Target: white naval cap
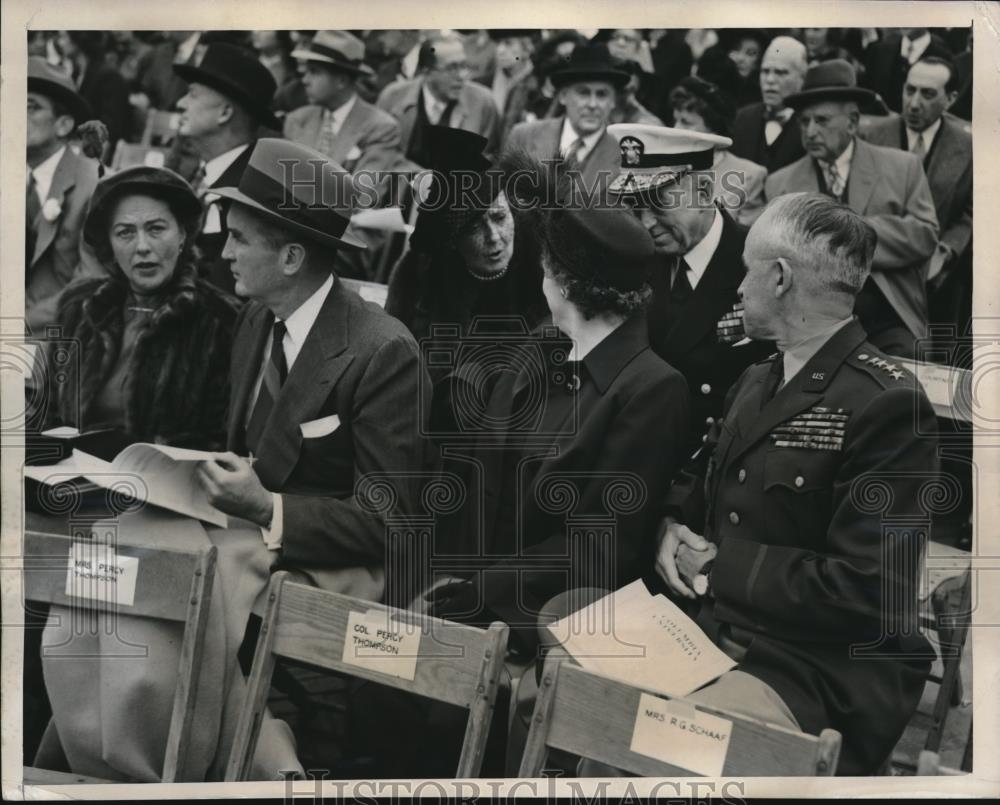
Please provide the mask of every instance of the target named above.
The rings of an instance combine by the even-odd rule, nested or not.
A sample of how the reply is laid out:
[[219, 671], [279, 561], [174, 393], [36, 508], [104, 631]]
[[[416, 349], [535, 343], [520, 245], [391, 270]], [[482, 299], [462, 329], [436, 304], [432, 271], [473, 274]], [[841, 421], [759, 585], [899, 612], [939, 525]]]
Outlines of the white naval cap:
[[606, 131], [618, 140], [621, 153], [620, 174], [609, 184], [609, 191], [620, 194], [640, 193], [669, 182], [691, 170], [705, 170], [713, 167], [714, 149], [732, 146], [732, 139], [718, 135], [662, 126], [620, 123], [609, 125]]

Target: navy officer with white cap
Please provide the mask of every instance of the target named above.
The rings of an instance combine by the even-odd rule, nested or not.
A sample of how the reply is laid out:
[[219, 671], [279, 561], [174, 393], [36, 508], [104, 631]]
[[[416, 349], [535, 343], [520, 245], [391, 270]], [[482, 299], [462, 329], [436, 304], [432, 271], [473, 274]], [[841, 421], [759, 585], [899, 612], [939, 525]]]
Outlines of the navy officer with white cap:
[[747, 231], [714, 203], [714, 181], [727, 182], [726, 176], [713, 176], [714, 148], [730, 146], [729, 138], [707, 133], [641, 124], [613, 124], [607, 130], [618, 140], [621, 154], [620, 174], [609, 185], [609, 192], [627, 202], [653, 238], [658, 260], [650, 280], [653, 292], [648, 313], [650, 344], [656, 352], [685, 376], [691, 393], [692, 428], [688, 454], [700, 446], [702, 432], [720, 415], [727, 390], [746, 367], [770, 354], [771, 345], [749, 340], [743, 331], [737, 290], [746, 272], [742, 257]]

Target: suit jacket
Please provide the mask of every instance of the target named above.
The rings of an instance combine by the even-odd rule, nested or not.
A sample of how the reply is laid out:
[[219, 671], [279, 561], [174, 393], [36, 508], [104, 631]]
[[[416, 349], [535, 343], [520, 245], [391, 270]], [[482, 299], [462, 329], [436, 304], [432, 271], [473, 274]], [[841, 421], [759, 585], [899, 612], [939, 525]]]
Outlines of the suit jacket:
[[[938, 476], [936, 422], [930, 403], [916, 379], [866, 342], [866, 333], [856, 320], [839, 330], [773, 398], [766, 397], [778, 355], [749, 367], [727, 400], [724, 422], [705, 475], [671, 489], [670, 505], [698, 500], [681, 519], [719, 547], [711, 575], [711, 598], [701, 599], [694, 617], [709, 635], [718, 635], [724, 624], [749, 649], [739, 668], [774, 687], [805, 731], [816, 735], [826, 726], [839, 730], [844, 738], [838, 774], [871, 774], [888, 755], [918, 705], [933, 652], [910, 620], [916, 611], [921, 546], [919, 528], [891, 527], [907, 517], [930, 522], [918, 499]], [[803, 423], [827, 425], [813, 432], [830, 436], [803, 436]], [[853, 646], [870, 657], [850, 656]]]
[[[486, 572], [474, 575], [472, 588], [481, 590], [435, 609], [435, 614], [464, 615], [486, 603], [485, 623], [497, 616], [510, 625], [518, 647], [530, 651], [537, 641], [536, 614], [548, 600], [573, 586], [615, 588], [639, 576], [649, 561], [660, 508], [639, 501], [657, 500], [685, 459], [682, 446], [688, 427], [687, 387], [682, 376], [650, 350], [644, 315], [639, 312], [610, 334], [585, 357], [575, 371], [581, 382], [571, 392], [552, 360], [555, 353], [567, 350], [565, 338], [539, 339], [539, 361], [526, 361], [522, 371], [506, 373], [489, 397], [488, 422], [506, 422], [519, 418], [512, 412], [541, 411], [536, 435], [504, 433], [483, 437], [472, 448], [472, 461], [482, 478], [470, 487], [481, 491], [481, 498], [469, 506], [459, 540], [463, 556], [490, 559]], [[593, 531], [595, 521], [607, 524]]]
[[[872, 42], [866, 48], [863, 58], [865, 69], [861, 76], [862, 85], [879, 93], [890, 109], [898, 113], [901, 109], [902, 88], [911, 64], [901, 56], [902, 33], [888, 34], [884, 39]], [[953, 57], [950, 49], [945, 41], [936, 34], [931, 34], [931, 41], [921, 57], [936, 56], [951, 61]]]
[[805, 153], [803, 146], [797, 112], [793, 114], [773, 143], [768, 147], [765, 136], [766, 121], [764, 115], [765, 105], [761, 102], [742, 107], [737, 113], [732, 126], [732, 155], [753, 161], [763, 166], [772, 173], [801, 158]]
[[[228, 237], [228, 230], [225, 217], [220, 210], [221, 231], [213, 233], [200, 233], [197, 241], [201, 255], [201, 274], [214, 285], [230, 294], [234, 294], [235, 280], [230, 270], [229, 261], [222, 260], [221, 255]], [[230, 187], [238, 185], [246, 167], [249, 163], [255, 142], [250, 142], [245, 149], [226, 169], [212, 185], [214, 187]], [[221, 200], [216, 198], [215, 204], [219, 204]]]
[[[565, 116], [528, 122], [519, 124], [512, 129], [505, 145], [505, 151], [523, 150], [539, 161], [558, 158], [561, 133]], [[621, 162], [621, 152], [616, 138], [605, 131], [579, 167], [582, 179], [588, 190], [598, 185], [598, 181], [605, 186], [618, 174]]]
[[[970, 244], [972, 232], [973, 174], [971, 124], [945, 113], [941, 126], [923, 162], [940, 227], [939, 240], [947, 244], [956, 257], [960, 257]], [[873, 144], [908, 150], [905, 122], [901, 116], [892, 116], [873, 121], [868, 130], [866, 139]]]
[[[927, 179], [917, 157], [907, 152], [870, 144], [857, 138], [847, 186], [847, 204], [866, 219], [879, 236], [871, 276], [908, 329], [919, 339], [926, 335], [928, 315], [925, 282], [927, 261], [937, 247], [938, 223]], [[765, 193], [768, 200], [790, 192], [820, 192], [819, 179], [813, 157], [807, 156], [769, 176], [765, 185]]]
[[[450, 126], [474, 132], [488, 139], [486, 153], [493, 155], [498, 154], [500, 120], [491, 92], [481, 85], [473, 81], [466, 81], [450, 118]], [[399, 134], [403, 152], [406, 152], [417, 116], [417, 104], [422, 101], [421, 92], [423, 77], [395, 81], [384, 88], [378, 97], [377, 106], [391, 115], [399, 122]]]
[[715, 177], [715, 198], [733, 217], [738, 223], [750, 227], [763, 211], [765, 205], [764, 196], [764, 187], [768, 169], [750, 160], [735, 156], [730, 150], [724, 150], [713, 169]]
[[746, 272], [742, 254], [748, 230], [723, 212], [723, 231], [719, 244], [698, 284], [679, 317], [672, 320], [667, 313], [673, 260], [665, 259], [649, 279], [654, 292], [649, 304], [648, 319], [650, 344], [656, 353], [685, 376], [691, 395], [692, 427], [685, 440], [685, 450], [688, 457], [700, 446], [707, 418], [717, 419], [721, 416], [724, 400], [729, 389], [746, 367], [770, 353], [773, 348], [770, 343], [752, 342], [739, 346], [719, 343], [716, 333], [716, 324], [738, 301], [737, 290]]
[[[281, 563], [310, 575], [318, 585], [333, 587], [357, 578], [350, 572], [367, 569], [372, 577], [381, 577], [386, 551], [386, 516], [413, 513], [412, 474], [421, 468], [420, 415], [428, 408], [418, 397], [430, 388], [420, 364], [417, 345], [405, 327], [374, 304], [364, 301], [337, 278], [275, 402], [260, 438], [254, 468], [266, 489], [282, 494], [283, 512]], [[273, 318], [263, 306], [253, 301], [241, 311], [234, 341], [227, 443], [234, 452], [245, 452], [245, 422]], [[325, 435], [308, 438], [301, 433], [301, 424], [336, 415], [340, 425]], [[396, 500], [391, 512], [380, 511], [376, 503], [382, 493]]]
[[[385, 172], [395, 170], [401, 159], [399, 123], [392, 116], [358, 97], [338, 132], [333, 149], [328, 156], [351, 173], [363, 171]], [[319, 148], [324, 108], [317, 105], [307, 105], [286, 114], [283, 133], [286, 138], [313, 148]]]
[[107, 272], [100, 264], [90, 247], [82, 242], [82, 229], [91, 197], [98, 183], [97, 162], [76, 153], [71, 147], [67, 147], [56, 168], [46, 200], [57, 202], [61, 209], [58, 217], [49, 222], [40, 211], [34, 224], [36, 235], [34, 249], [25, 271], [25, 312], [27, 323], [32, 333], [43, 336], [45, 327], [56, 323], [56, 308], [58, 296], [72, 279], [90, 276], [106, 276]]

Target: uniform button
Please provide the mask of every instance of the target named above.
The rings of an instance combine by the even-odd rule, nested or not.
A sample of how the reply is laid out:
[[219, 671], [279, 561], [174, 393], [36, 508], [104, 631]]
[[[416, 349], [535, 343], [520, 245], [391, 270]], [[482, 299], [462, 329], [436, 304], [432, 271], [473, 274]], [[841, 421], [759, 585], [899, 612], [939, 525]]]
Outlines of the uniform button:
[[746, 469], [740, 469], [738, 475], [738, 480], [741, 484], [745, 482], [747, 475]]
[[740, 524], [740, 518], [737, 512], [730, 512], [729, 517], [730, 522], [735, 526]]
[[794, 483], [797, 488], [801, 488], [804, 484], [805, 480], [803, 476], [799, 475], [794, 479]]
[[706, 383], [701, 385], [700, 390], [703, 395], [707, 395], [711, 393], [712, 388], [710, 384]]

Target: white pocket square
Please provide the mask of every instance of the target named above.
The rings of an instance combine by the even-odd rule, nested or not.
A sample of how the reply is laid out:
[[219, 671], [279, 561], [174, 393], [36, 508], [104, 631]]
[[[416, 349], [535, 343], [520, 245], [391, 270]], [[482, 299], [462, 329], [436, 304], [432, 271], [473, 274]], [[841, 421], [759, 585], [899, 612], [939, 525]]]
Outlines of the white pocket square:
[[301, 433], [304, 438], [317, 438], [329, 435], [337, 429], [340, 424], [340, 417], [336, 414], [300, 424], [300, 429]]

